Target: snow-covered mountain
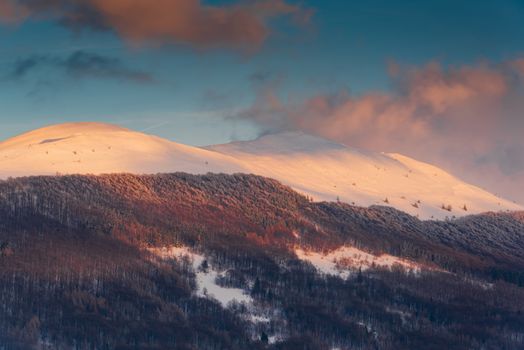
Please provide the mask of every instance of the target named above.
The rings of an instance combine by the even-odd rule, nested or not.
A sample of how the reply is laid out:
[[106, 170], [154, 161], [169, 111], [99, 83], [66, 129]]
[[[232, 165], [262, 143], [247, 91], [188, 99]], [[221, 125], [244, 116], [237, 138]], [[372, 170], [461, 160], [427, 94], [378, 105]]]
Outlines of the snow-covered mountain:
[[247, 172], [240, 162], [231, 157], [203, 149], [180, 144], [154, 136], [133, 131], [113, 125], [100, 123], [68, 123], [41, 128], [12, 138], [0, 143], [0, 177], [33, 175], [76, 174], [93, 174], [127, 172], [132, 173], [155, 173], [179, 171], [200, 174], [210, 172]]
[[429, 164], [398, 154], [377, 153], [355, 149], [320, 138], [298, 132], [292, 132], [273, 135], [267, 135], [253, 141], [245, 141], [213, 146], [207, 148], [236, 158], [249, 166], [252, 172], [276, 179], [317, 200], [333, 201], [337, 200], [362, 206], [379, 205], [389, 205], [423, 219], [453, 217], [489, 211], [514, 210], [522, 210], [523, 207], [498, 197], [478, 187], [468, 184], [439, 168]]
[[388, 205], [425, 219], [458, 216], [489, 211], [520, 210], [524, 208], [467, 183], [434, 166], [397, 154], [374, 153], [358, 150], [320, 138], [300, 133], [286, 133], [265, 136], [253, 141], [236, 142], [202, 148], [187, 146], [157, 137], [106, 124], [94, 123], [71, 123], [47, 127], [23, 134], [0, 143], [0, 178], [30, 175], [77, 174], [93, 174], [123, 172], [135, 173], [184, 172], [199, 174], [210, 172], [219, 173], [252, 173], [273, 178], [316, 200], [340, 201], [363, 206], [378, 205]]

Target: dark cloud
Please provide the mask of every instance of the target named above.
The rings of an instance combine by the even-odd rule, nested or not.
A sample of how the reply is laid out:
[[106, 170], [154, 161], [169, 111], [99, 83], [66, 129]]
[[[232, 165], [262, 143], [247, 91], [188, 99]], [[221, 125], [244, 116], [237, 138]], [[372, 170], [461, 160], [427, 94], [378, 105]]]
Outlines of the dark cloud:
[[8, 75], [8, 79], [20, 79], [41, 68], [47, 67], [59, 69], [72, 78], [97, 78], [123, 80], [131, 81], [139, 83], [148, 83], [154, 81], [153, 77], [148, 73], [126, 67], [119, 59], [100, 55], [83, 51], [76, 51], [66, 57], [62, 57], [49, 55], [35, 55], [17, 60], [13, 65], [11, 71]]
[[250, 75], [249, 78], [250, 81], [255, 84], [266, 84], [270, 81], [275, 79], [274, 74], [270, 72], [266, 71], [259, 71]]
[[203, 5], [200, 0], [25, 0], [0, 0], [0, 21], [9, 22], [17, 22], [29, 17], [41, 17], [54, 19], [74, 29], [90, 28], [100, 30], [110, 30], [134, 45], [151, 44], [155, 45], [174, 44], [185, 44], [200, 48], [230, 47], [251, 50], [258, 48], [271, 33], [267, 22], [274, 17], [287, 16], [293, 18], [295, 23], [303, 24], [308, 22], [312, 12], [297, 5], [290, 4], [285, 0], [259, 0], [221, 6]]
[[38, 67], [42, 62], [46, 61], [46, 58], [42, 56], [31, 56], [31, 57], [20, 59], [15, 62], [12, 69], [11, 73], [7, 76], [12, 79], [18, 79], [23, 77], [33, 69]]
[[95, 77], [113, 79], [131, 80], [137, 82], [152, 82], [153, 78], [150, 74], [140, 71], [128, 68], [122, 64], [122, 63], [119, 59], [102, 56], [81, 51], [76, 51], [59, 64], [66, 70], [69, 75], [77, 77]]
[[439, 165], [468, 180], [524, 202], [524, 160], [524, 59], [494, 64], [482, 63], [457, 67], [444, 67], [435, 62], [419, 67], [402, 67], [396, 64], [391, 70], [391, 91], [377, 91], [354, 97], [345, 91], [333, 94], [320, 94], [298, 102], [283, 101], [278, 95], [278, 83], [270, 79], [257, 87], [257, 98], [251, 107], [236, 115], [237, 119], [248, 120], [258, 125], [264, 133], [286, 130], [300, 130], [332, 139], [350, 145], [377, 151], [398, 152]]

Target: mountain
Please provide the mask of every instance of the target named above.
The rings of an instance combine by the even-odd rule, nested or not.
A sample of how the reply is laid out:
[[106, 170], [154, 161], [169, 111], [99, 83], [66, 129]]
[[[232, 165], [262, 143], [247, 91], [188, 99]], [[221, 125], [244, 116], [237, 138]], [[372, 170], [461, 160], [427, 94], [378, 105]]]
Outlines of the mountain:
[[0, 158], [2, 162], [0, 178], [30, 175], [119, 173], [149, 174], [181, 171], [195, 174], [216, 173], [251, 173], [276, 179], [317, 201], [340, 201], [361, 206], [380, 205], [391, 206], [423, 219], [457, 217], [489, 211], [521, 211], [523, 207], [467, 183], [434, 166], [397, 154], [374, 153], [355, 149], [323, 139], [302, 133], [285, 133], [265, 136], [253, 141], [236, 142], [200, 148], [183, 145], [157, 137], [106, 124], [94, 123], [73, 123], [47, 127], [21, 135], [0, 143]]
[[12, 138], [0, 143], [0, 158], [2, 162], [0, 178], [34, 175], [74, 174], [129, 173], [154, 173], [180, 171], [191, 173], [224, 172], [228, 173], [247, 171], [241, 163], [230, 157], [203, 149], [179, 144], [154, 136], [133, 131], [113, 125], [100, 123], [68, 123], [41, 128]]
[[97, 176], [83, 175], [16, 178], [0, 182], [0, 348], [4, 350], [21, 349], [287, 349], [382, 349], [522, 349], [524, 345], [524, 212], [473, 215], [449, 221], [421, 221], [391, 207], [375, 206], [364, 208], [338, 202], [313, 202], [278, 181], [259, 176], [214, 174], [200, 175], [178, 173], [153, 175], [114, 174]]
[[423, 219], [453, 217], [458, 217], [474, 213], [508, 210], [523, 210], [522, 206], [500, 198], [475, 186], [466, 183], [439, 168], [399, 154], [376, 153], [355, 149], [320, 138], [298, 132], [264, 136], [254, 141], [236, 142], [207, 148], [236, 158], [249, 165], [253, 173], [276, 179], [317, 200], [333, 201], [337, 200], [362, 206], [379, 205], [388, 205]]

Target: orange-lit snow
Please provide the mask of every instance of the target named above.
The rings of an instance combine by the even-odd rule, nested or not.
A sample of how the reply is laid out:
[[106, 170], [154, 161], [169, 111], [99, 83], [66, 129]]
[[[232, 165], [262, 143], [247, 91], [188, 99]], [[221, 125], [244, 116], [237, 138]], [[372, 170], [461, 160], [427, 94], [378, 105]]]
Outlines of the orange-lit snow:
[[[241, 142], [212, 146], [208, 148], [234, 157], [248, 166], [254, 173], [274, 178], [319, 201], [340, 201], [361, 206], [380, 205], [391, 206], [423, 219], [442, 219], [446, 217], [461, 216], [489, 211], [523, 210], [523, 207], [498, 197], [484, 190], [466, 183], [444, 171], [434, 166], [397, 154], [374, 153], [355, 149], [323, 139], [301, 133], [286, 133], [264, 136], [254, 141]], [[442, 206], [446, 207], [451, 206], [451, 210], [443, 210]]]
[[198, 174], [210, 172], [237, 172], [246, 171], [239, 162], [230, 157], [202, 149], [176, 143], [157, 137], [106, 124], [96, 123], [70, 123], [43, 128], [12, 138], [0, 144], [0, 176], [4, 178], [10, 176], [69, 174], [93, 174], [125, 172], [142, 174], [179, 171]]
[[75, 174], [95, 174], [124, 172], [142, 174], [180, 171], [197, 174], [208, 173], [252, 173], [276, 179], [315, 200], [340, 201], [361, 206], [377, 205], [389, 205], [424, 219], [460, 216], [488, 211], [523, 210], [523, 207], [495, 196], [477, 187], [468, 184], [438, 168], [401, 155], [366, 152], [301, 133], [287, 133], [265, 136], [253, 141], [239, 142], [202, 148], [183, 145], [164, 139], [111, 125], [98, 123], [71, 123], [42, 128], [10, 139], [0, 143], [0, 178], [34, 175]]

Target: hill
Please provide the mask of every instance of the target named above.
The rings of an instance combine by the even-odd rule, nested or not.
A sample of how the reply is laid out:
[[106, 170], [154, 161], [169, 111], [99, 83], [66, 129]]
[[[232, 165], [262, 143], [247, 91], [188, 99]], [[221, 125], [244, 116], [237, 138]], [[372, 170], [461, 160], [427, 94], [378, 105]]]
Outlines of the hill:
[[179, 173], [159, 175], [60, 176], [19, 178], [0, 182], [0, 313], [0, 343], [3, 349], [47, 348], [160, 349], [388, 349], [453, 348], [518, 349], [524, 347], [524, 266], [522, 213], [493, 213], [446, 221], [423, 221], [387, 206], [358, 207], [342, 203], [316, 203], [272, 179], [249, 175], [195, 175]]
[[524, 208], [465, 182], [434, 166], [400, 155], [367, 152], [301, 133], [287, 133], [264, 136], [254, 141], [236, 142], [202, 148], [189, 146], [111, 125], [96, 123], [72, 123], [52, 126], [29, 132], [0, 143], [0, 178], [34, 175], [124, 173], [151, 174], [181, 171], [194, 174], [217, 173], [233, 174], [238, 173], [254, 174], [274, 178], [317, 201], [338, 201], [361, 206], [380, 205], [391, 206], [422, 219], [443, 219], [487, 212], [516, 211]]

